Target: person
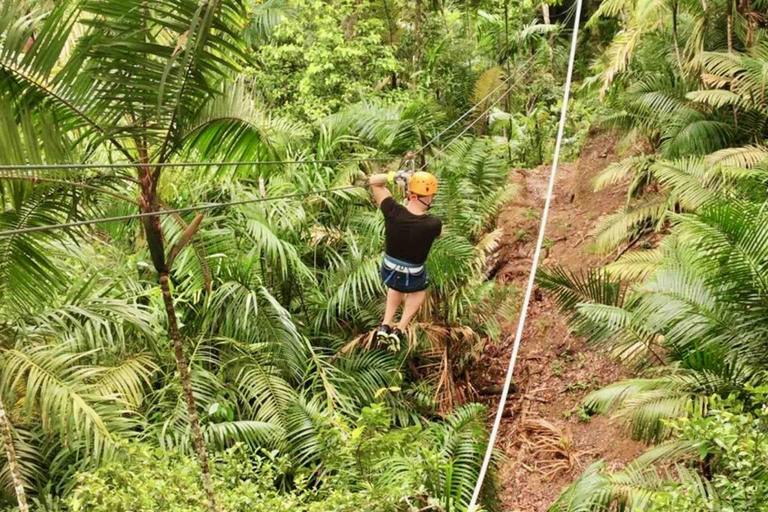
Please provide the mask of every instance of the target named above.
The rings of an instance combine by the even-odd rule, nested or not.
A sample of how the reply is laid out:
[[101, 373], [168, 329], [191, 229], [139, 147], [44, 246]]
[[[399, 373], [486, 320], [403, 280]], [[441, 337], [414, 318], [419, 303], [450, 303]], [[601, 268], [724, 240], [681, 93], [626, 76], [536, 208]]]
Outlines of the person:
[[[428, 213], [438, 189], [438, 179], [428, 172], [401, 171], [374, 175], [369, 179], [373, 197], [385, 217], [386, 250], [381, 264], [381, 278], [388, 289], [385, 313], [381, 326], [377, 332], [377, 339], [399, 346], [403, 339], [405, 330], [425, 300], [429, 279], [425, 264], [434, 241], [442, 232], [442, 219]], [[403, 206], [395, 201], [387, 187], [388, 183], [406, 187], [407, 204]], [[398, 310], [404, 302], [403, 311], [399, 321], [395, 324], [394, 319]]]

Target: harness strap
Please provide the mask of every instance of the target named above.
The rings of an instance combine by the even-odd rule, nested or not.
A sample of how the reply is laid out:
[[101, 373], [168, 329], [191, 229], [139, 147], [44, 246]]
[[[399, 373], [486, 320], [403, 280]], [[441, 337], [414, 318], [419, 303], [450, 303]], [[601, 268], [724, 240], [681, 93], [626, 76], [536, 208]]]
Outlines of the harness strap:
[[383, 263], [386, 268], [392, 271], [397, 271], [409, 275], [422, 273], [424, 269], [424, 264], [416, 265], [397, 259], [385, 254]]

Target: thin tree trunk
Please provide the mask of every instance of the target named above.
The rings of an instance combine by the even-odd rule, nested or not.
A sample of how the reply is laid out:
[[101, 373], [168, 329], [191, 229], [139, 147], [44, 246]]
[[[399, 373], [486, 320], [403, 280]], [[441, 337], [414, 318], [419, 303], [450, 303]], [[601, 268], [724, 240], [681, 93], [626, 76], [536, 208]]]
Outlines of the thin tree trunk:
[[682, 78], [684, 74], [683, 69], [682, 61], [679, 47], [678, 34], [678, 17], [679, 3], [675, 1], [673, 8], [673, 36], [674, 42], [677, 61], [680, 73]]
[[[465, 0], [465, 41], [469, 42], [472, 36], [471, 32], [470, 15], [469, 0]], [[471, 70], [472, 66], [472, 51], [469, 51], [468, 65], [468, 69]]]
[[159, 279], [168, 320], [168, 330], [173, 346], [177, 369], [180, 375], [183, 391], [186, 401], [190, 427], [192, 433], [195, 449], [201, 469], [201, 477], [204, 489], [208, 498], [208, 509], [212, 512], [217, 511], [209, 462], [205, 444], [200, 427], [198, 414], [196, 408], [196, 403], [193, 393], [187, 359], [184, 353], [182, 340], [178, 328], [177, 319], [168, 280], [168, 272], [161, 274]]
[[[549, 26], [551, 23], [550, 13], [549, 6], [546, 2], [542, 2], [541, 5], [542, 12], [544, 23]], [[549, 44], [548, 49], [550, 64], [552, 63], [553, 57], [553, 37], [554, 36], [550, 35], [549, 40]]]
[[358, 19], [357, 8], [358, 10], [361, 0], [355, 0], [355, 9], [354, 13], [347, 17], [345, 21], [345, 39], [349, 41], [350, 40], [354, 39], [356, 26]]
[[29, 510], [21, 472], [18, 464], [10, 426], [10, 421], [7, 417], [1, 395], [0, 397], [0, 432], [2, 432], [4, 447], [10, 470], [20, 512], [28, 512]]
[[[388, 1], [384, 0], [383, 4], [385, 11], [386, 18], [389, 35], [389, 45], [394, 47], [396, 34], [397, 29], [396, 22], [393, 18]], [[397, 75], [396, 71], [391, 71], [391, 88], [395, 90], [398, 86], [398, 82]]]
[[[158, 275], [168, 320], [168, 333], [173, 345], [177, 369], [181, 378], [182, 388], [187, 407], [189, 422], [195, 450], [201, 469], [201, 480], [208, 499], [207, 507], [209, 512], [217, 512], [209, 462], [206, 448], [200, 427], [195, 400], [192, 389], [187, 360], [184, 354], [182, 341], [178, 326], [173, 300], [168, 281], [169, 268], [166, 260], [162, 230], [157, 216], [143, 218], [146, 239], [152, 261]], [[156, 192], [156, 184], [160, 174], [153, 175], [149, 166], [146, 146], [137, 141], [137, 146], [140, 158], [143, 163], [139, 170], [139, 179], [142, 191], [139, 200], [142, 212], [147, 213], [159, 211], [159, 202]]]
[[414, 32], [414, 48], [413, 63], [416, 70], [418, 71], [420, 65], [422, 38], [422, 0], [415, 0], [415, 9]]
[[754, 36], [756, 28], [756, 25], [754, 17], [752, 14], [751, 8], [749, 0], [741, 0], [740, 11], [744, 17], [746, 21], [746, 28], [745, 45], [749, 47], [753, 46], [755, 37]]
[[[505, 0], [504, 7], [505, 37], [505, 60], [507, 75], [506, 77], [509, 81], [511, 74], [509, 40], [509, 10], [508, 8], [509, 0]], [[508, 151], [508, 162], [510, 166], [512, 162], [511, 137], [512, 130], [511, 109], [511, 95], [509, 90], [511, 86], [508, 82], [507, 87], [507, 93], [505, 98], [506, 102], [507, 112], [510, 116], [506, 130], [507, 131]]]
[[[505, 63], [507, 75], [506, 77], [508, 80], [511, 75], [510, 61], [509, 46], [509, 15], [508, 8], [509, 0], [506, 0], [504, 4], [504, 12], [505, 34], [505, 48], [504, 52], [505, 58]], [[505, 99], [506, 100], [507, 112], [511, 114], [511, 96], [508, 92]], [[511, 86], [508, 85], [508, 90]]]
[[733, 2], [736, 0], [727, 0], [727, 42], [728, 52], [733, 52], [733, 38], [732, 34], [733, 24]]
[[708, 0], [701, 0], [703, 10], [704, 24], [704, 29], [700, 51], [703, 52], [705, 48], [704, 44], [707, 40], [709, 24], [708, 11], [709, 5]]

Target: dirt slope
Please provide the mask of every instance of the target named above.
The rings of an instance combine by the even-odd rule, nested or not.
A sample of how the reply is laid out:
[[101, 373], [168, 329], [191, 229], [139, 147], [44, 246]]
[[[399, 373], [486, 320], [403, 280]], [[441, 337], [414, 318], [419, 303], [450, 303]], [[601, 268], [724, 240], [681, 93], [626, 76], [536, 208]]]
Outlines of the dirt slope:
[[[497, 447], [508, 456], [501, 469], [502, 497], [505, 511], [536, 512], [546, 511], [562, 489], [593, 461], [603, 458], [609, 466], [620, 467], [643, 451], [643, 445], [632, 441], [622, 434], [618, 423], [604, 417], [589, 417], [578, 411], [580, 401], [588, 392], [625, 376], [626, 370], [616, 361], [585, 346], [583, 341], [572, 337], [550, 297], [537, 291], [530, 307], [514, 378], [518, 390], [509, 397]], [[558, 264], [574, 269], [595, 266], [606, 258], [590, 253], [590, 233], [600, 215], [615, 211], [625, 200], [624, 187], [595, 193], [590, 192], [590, 180], [610, 163], [619, 159], [614, 154], [615, 141], [608, 135], [591, 139], [576, 162], [560, 165], [546, 235], [551, 247], [542, 254], [541, 267]], [[496, 279], [515, 284], [522, 295], [527, 281], [550, 172], [550, 166], [542, 166], [533, 170], [516, 171], [511, 179], [526, 190], [523, 199], [507, 206], [498, 223], [505, 230], [499, 255]], [[509, 338], [499, 346], [488, 347], [472, 384], [482, 392], [479, 400], [488, 404], [490, 416], [495, 413], [511, 351], [516, 324], [504, 326]]]

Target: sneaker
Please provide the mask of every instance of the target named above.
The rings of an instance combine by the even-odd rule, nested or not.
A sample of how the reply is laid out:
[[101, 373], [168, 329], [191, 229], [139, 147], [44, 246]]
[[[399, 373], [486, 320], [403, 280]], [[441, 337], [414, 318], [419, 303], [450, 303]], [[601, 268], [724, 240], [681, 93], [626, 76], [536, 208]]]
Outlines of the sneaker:
[[405, 337], [404, 333], [398, 328], [396, 327], [392, 329], [388, 336], [391, 345], [395, 347], [395, 350], [399, 350], [399, 349]]
[[381, 325], [376, 334], [376, 340], [379, 342], [389, 342], [391, 339], [392, 328], [388, 325]]

